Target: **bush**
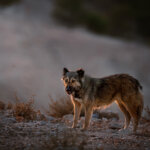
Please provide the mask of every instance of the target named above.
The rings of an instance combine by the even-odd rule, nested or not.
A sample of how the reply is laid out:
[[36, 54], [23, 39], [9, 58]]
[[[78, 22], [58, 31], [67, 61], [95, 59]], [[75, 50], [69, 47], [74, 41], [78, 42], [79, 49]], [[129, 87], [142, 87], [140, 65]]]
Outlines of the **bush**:
[[80, 18], [81, 12], [80, 13], [82, 6], [81, 7], [82, 0], [77, 0], [73, 1], [67, 0], [56, 0], [55, 2], [56, 6], [54, 10], [53, 15], [56, 19], [62, 23], [63, 23], [69, 26], [73, 26], [77, 24], [78, 24]]
[[107, 34], [115, 36], [120, 36], [128, 38], [136, 38], [137, 36], [141, 36], [144, 38], [150, 38], [150, 22], [148, 21], [150, 18], [150, 1], [148, 0], [138, 1], [132, 0], [134, 1], [104, 0], [73, 0], [75, 1], [67, 0], [55, 0], [55, 7], [53, 11], [54, 16], [56, 20], [68, 26], [83, 26], [94, 32]]
[[0, 110], [4, 110], [5, 108], [5, 103], [1, 101], [0, 102]]
[[86, 12], [83, 17], [84, 23], [87, 28], [92, 31], [96, 33], [104, 33], [106, 29], [107, 25], [107, 23], [105, 19], [101, 16], [98, 14], [94, 12]]
[[46, 120], [46, 117], [42, 114], [41, 113], [39, 109], [37, 112], [37, 109], [36, 111], [33, 105], [34, 103], [34, 99], [33, 95], [27, 102], [20, 102], [19, 98], [16, 95], [16, 104], [14, 104], [13, 109], [13, 115], [16, 119], [18, 121], [22, 121], [37, 120]]
[[13, 4], [16, 3], [20, 2], [22, 0], [0, 0], [0, 5], [3, 6], [8, 6]]
[[13, 116], [17, 118], [16, 119], [19, 121], [28, 120], [35, 120], [36, 118], [36, 112], [33, 107], [34, 102], [34, 98], [33, 97], [30, 99], [25, 103], [26, 102], [21, 102], [17, 100], [16, 103], [13, 108]]
[[13, 109], [13, 105], [10, 101], [7, 105], [7, 108], [5, 109]]
[[141, 119], [141, 123], [149, 122], [150, 124], [150, 108], [148, 106], [144, 108], [145, 112], [145, 114]]
[[51, 97], [49, 97], [50, 99], [49, 108], [48, 112], [47, 110], [48, 115], [58, 118], [60, 118], [67, 114], [72, 114], [73, 112], [73, 106], [71, 101], [70, 98], [66, 97], [58, 98], [60, 99], [55, 100]]
[[68, 26], [74, 26], [79, 25], [84, 26], [90, 30], [95, 32], [98, 33], [103, 33], [105, 31], [107, 22], [106, 21], [104, 17], [103, 17], [98, 13], [94, 11], [90, 11], [84, 7], [84, 1], [82, 0], [71, 1], [69, 0], [56, 0], [55, 5], [56, 6], [53, 12], [53, 16], [59, 21], [64, 24]]

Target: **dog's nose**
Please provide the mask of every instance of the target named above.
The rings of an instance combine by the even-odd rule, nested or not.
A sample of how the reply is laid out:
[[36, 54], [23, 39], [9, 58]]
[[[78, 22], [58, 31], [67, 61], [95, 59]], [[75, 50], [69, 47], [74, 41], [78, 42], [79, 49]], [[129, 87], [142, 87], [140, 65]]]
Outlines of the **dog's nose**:
[[66, 89], [66, 91], [71, 91], [71, 87], [69, 86], [67, 86]]

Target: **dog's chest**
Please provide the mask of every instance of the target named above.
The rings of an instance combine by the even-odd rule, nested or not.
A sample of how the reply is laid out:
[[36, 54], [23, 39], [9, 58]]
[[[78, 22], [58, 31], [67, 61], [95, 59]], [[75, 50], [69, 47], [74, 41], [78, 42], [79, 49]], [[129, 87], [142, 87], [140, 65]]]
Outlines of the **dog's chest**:
[[81, 95], [81, 91], [76, 91], [72, 93], [72, 96], [74, 100], [80, 103], [83, 103], [83, 99]]
[[79, 102], [79, 103], [83, 103], [83, 100], [80, 98], [75, 98], [73, 99]]

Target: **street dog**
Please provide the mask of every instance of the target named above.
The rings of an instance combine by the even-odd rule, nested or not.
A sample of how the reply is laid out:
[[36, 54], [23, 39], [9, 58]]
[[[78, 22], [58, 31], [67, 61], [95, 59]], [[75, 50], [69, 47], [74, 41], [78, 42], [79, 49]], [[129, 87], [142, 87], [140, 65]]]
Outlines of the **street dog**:
[[131, 117], [133, 118], [133, 132], [136, 132], [143, 108], [143, 97], [140, 91], [142, 88], [138, 80], [127, 74], [120, 74], [112, 75], [107, 77], [99, 78], [95, 78], [85, 75], [84, 70], [80, 69], [76, 71], [70, 71], [66, 68], [64, 68], [63, 71], [63, 75], [62, 79], [64, 83], [65, 89], [65, 90], [69, 96], [70, 95], [74, 108], [74, 118], [72, 127], [74, 128], [77, 127], [78, 119], [79, 119], [82, 106], [85, 108], [85, 121], [83, 126], [83, 130], [86, 130], [89, 126], [92, 114], [94, 109], [100, 108], [108, 106], [114, 102], [118, 105], [120, 109], [123, 113], [125, 117], [124, 129], [127, 129], [130, 123]]

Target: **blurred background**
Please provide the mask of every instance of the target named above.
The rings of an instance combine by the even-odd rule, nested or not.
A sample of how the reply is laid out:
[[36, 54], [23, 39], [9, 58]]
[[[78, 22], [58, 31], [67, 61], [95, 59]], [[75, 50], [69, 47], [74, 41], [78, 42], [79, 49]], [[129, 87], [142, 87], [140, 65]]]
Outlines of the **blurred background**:
[[[62, 71], [63, 67], [67, 67], [71, 70], [75, 70], [82, 67], [89, 76], [100, 77], [118, 73], [127, 73], [137, 78], [143, 86], [143, 91], [145, 102], [145, 106], [150, 105], [150, 94], [149, 90], [150, 86], [150, 6], [150, 0], [133, 0], [131, 1], [113, 0], [44, 0], [0, 0], [0, 100], [7, 101], [14, 101], [16, 93], [23, 101], [35, 94], [36, 105], [41, 108], [46, 108], [49, 101], [48, 94], [57, 99], [66, 95], [61, 80]], [[114, 111], [118, 111], [115, 105], [110, 108]]]

